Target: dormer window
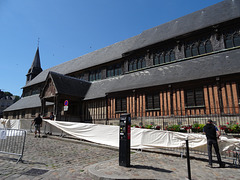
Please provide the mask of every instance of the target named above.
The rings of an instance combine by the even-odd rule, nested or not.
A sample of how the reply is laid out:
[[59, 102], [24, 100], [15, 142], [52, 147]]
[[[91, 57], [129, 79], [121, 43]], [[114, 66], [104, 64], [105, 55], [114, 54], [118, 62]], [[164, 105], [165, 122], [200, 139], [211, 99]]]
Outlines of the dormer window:
[[128, 61], [128, 71], [133, 71], [138, 69], [142, 69], [142, 68], [146, 67], [146, 61], [144, 56], [140, 56], [139, 58], [133, 59]]
[[205, 39], [202, 39], [198, 41], [192, 42], [188, 42], [186, 45], [185, 52], [185, 56], [186, 58], [190, 57], [204, 54], [212, 52], [213, 50], [211, 42], [209, 38]]
[[175, 52], [171, 49], [172, 50], [162, 51], [157, 51], [154, 55], [154, 65], [167, 63], [170, 62], [174, 61], [175, 59]]
[[239, 29], [237, 30], [234, 31], [234, 30], [226, 32], [224, 36], [225, 46], [225, 48], [230, 48], [240, 46], [240, 31]]

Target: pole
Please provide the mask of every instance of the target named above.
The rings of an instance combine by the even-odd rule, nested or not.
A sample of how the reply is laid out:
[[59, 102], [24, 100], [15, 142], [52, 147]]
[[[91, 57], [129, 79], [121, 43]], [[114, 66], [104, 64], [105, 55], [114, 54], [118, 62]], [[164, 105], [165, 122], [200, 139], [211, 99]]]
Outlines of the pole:
[[188, 139], [186, 139], [186, 149], [187, 163], [188, 175], [188, 179], [191, 180], [191, 172], [190, 163], [189, 150], [189, 146]]

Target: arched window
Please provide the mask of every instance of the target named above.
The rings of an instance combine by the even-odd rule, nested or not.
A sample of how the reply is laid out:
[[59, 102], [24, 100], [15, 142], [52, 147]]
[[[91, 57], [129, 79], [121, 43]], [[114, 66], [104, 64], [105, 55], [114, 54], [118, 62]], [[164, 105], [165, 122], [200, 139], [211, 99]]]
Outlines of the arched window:
[[230, 48], [234, 46], [232, 40], [232, 35], [231, 34], [227, 34], [226, 36], [225, 34], [225, 46], [226, 48]]
[[132, 70], [136, 70], [137, 68], [137, 61], [135, 60], [133, 61]]
[[170, 62], [169, 53], [168, 51], [166, 54], [165, 52], [165, 63], [166, 63]]
[[144, 57], [142, 60], [142, 68], [146, 67], [146, 61]]
[[107, 77], [112, 77], [113, 75], [113, 67], [111, 66], [110, 65], [107, 69]]
[[192, 56], [195, 56], [199, 55], [198, 48], [197, 44], [196, 43], [192, 45], [191, 50]]
[[115, 72], [114, 73], [115, 76], [120, 75], [121, 75], [122, 71], [121, 69], [121, 65], [119, 64], [117, 64], [114, 69]]
[[201, 41], [197, 41], [186, 44], [185, 52], [185, 56], [186, 58], [199, 55], [209, 53], [213, 51], [212, 45], [210, 39], [208, 38], [205, 38], [201, 39]]
[[128, 61], [129, 66], [128, 64], [128, 70], [131, 71], [132, 71], [146, 67], [146, 61], [144, 56], [141, 56], [141, 57]]
[[170, 61], [174, 61], [175, 59], [175, 54], [173, 50], [171, 50], [170, 53]]
[[235, 47], [238, 46], [240, 46], [240, 34], [239, 33], [235, 33], [233, 37], [233, 42]]
[[190, 45], [187, 45], [186, 49], [185, 50], [185, 54], [186, 58], [193, 56], [191, 54], [191, 50]]
[[160, 64], [160, 54], [156, 53], [154, 56], [154, 65]]
[[128, 70], [131, 71], [133, 70], [133, 61], [129, 61], [128, 64], [129, 62]]
[[200, 42], [199, 47], [199, 54], [205, 54], [206, 53], [205, 48], [204, 42]]
[[140, 57], [137, 62], [137, 69], [140, 69], [145, 67], [146, 66], [146, 62], [144, 57]]
[[225, 31], [224, 38], [225, 44], [225, 48], [230, 48], [238, 46], [240, 46], [240, 29], [233, 29], [231, 30], [230, 30], [226, 32]]
[[213, 51], [212, 45], [210, 41], [208, 39], [205, 43], [206, 54], [207, 53], [209, 53]]
[[140, 59], [138, 60], [137, 69], [141, 69], [142, 67], [142, 60]]
[[161, 53], [160, 56], [160, 64], [163, 64], [165, 62], [164, 59], [164, 53]]

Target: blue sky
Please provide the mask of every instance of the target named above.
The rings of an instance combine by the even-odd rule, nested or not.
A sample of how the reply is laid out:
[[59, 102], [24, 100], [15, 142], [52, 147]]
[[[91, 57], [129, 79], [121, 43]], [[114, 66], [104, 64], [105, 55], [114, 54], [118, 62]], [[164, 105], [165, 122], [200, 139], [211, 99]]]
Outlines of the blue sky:
[[0, 76], [1, 78], [0, 89], [21, 96], [22, 88], [26, 82], [26, 75], [32, 63], [38, 44], [38, 38], [40, 38], [39, 46], [41, 65], [43, 70], [62, 63], [104, 47], [139, 34], [143, 31], [191, 13], [222, 1], [223, 0], [20, 0], [0, 0]]

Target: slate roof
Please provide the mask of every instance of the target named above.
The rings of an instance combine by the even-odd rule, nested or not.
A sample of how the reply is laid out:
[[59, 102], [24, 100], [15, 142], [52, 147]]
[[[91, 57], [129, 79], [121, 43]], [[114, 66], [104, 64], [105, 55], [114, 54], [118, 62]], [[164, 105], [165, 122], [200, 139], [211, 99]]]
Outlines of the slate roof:
[[200, 57], [174, 63], [167, 65], [159, 66], [154, 68], [150, 68], [145, 70], [127, 74], [113, 78], [106, 79], [99, 81], [93, 82], [91, 86], [86, 95], [85, 100], [88, 100], [98, 98], [105, 97], [105, 93], [117, 92], [122, 91], [155, 86], [163, 85], [182, 82], [187, 81], [219, 76], [231, 74], [240, 73], [240, 48], [235, 50], [221, 52], [210, 55]]
[[69, 95], [72, 96], [84, 98], [91, 84], [90, 82], [82, 80], [72, 77], [49, 71], [49, 77], [50, 75], [52, 79], [56, 89], [56, 93], [59, 94]]
[[[105, 97], [106, 93], [109, 93], [135, 89], [155, 86], [182, 82], [187, 81], [219, 76], [231, 74], [240, 73], [240, 50], [236, 48], [235, 50], [225, 51], [206, 56], [191, 59], [170, 64], [169, 65], [159, 66], [141, 71], [136, 72], [123, 75], [112, 78], [92, 82], [91, 84], [86, 81], [82, 81], [87, 87], [90, 86], [85, 96], [84, 100], [88, 100]], [[11, 106], [4, 110], [6, 112], [8, 111], [24, 109], [36, 107], [40, 107], [41, 105], [39, 95], [33, 95], [31, 96], [24, 97]], [[75, 85], [75, 80], [79, 80], [75, 78], [70, 77], [56, 73], [50, 72], [54, 77], [56, 84], [65, 84], [65, 81], [69, 81], [74, 83]], [[68, 92], [61, 91], [60, 89], [65, 89], [65, 87], [58, 87], [60, 91], [59, 92], [68, 94]], [[47, 105], [53, 104], [48, 102], [47, 102]], [[69, 88], [72, 89], [77, 89], [82, 87], [76, 88]], [[61, 80], [55, 80], [60, 78]]]
[[95, 66], [115, 60], [121, 58], [124, 53], [138, 49], [160, 42], [180, 36], [201, 29], [211, 26], [240, 17], [240, 1], [234, 0], [226, 0], [219, 3], [208, 7], [177, 19], [145, 31], [138, 35], [120, 42], [114, 44], [82, 56], [66, 62], [43, 71], [36, 77], [31, 81], [24, 86], [26, 87], [43, 82], [46, 78], [50, 70], [62, 74], [67, 74]]
[[30, 73], [34, 73], [37, 69], [37, 72], [41, 72], [42, 70], [40, 60], [39, 49], [38, 47], [34, 57], [32, 64], [28, 72], [28, 74]]
[[32, 63], [31, 68], [35, 67], [36, 68], [41, 68], [40, 57], [39, 52], [39, 48], [37, 48], [37, 50], [35, 54], [35, 56]]
[[[37, 94], [35, 95], [24, 97], [19, 100], [13, 104], [9, 107], [4, 110], [4, 112], [16, 110], [32, 108], [39, 107], [41, 107], [41, 101], [39, 95], [40, 94]], [[46, 102], [47, 107], [48, 105], [52, 105], [54, 103]]]

